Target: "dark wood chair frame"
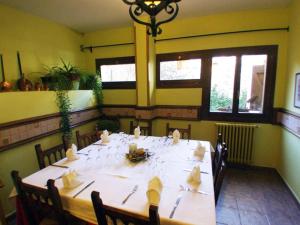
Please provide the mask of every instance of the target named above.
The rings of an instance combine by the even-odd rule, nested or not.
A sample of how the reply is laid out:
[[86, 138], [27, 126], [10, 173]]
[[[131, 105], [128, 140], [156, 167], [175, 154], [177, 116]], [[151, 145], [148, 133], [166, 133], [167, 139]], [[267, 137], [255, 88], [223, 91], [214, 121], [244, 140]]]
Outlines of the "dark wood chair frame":
[[81, 133], [78, 131], [76, 131], [76, 138], [79, 150], [84, 148], [100, 140], [101, 138], [101, 132], [96, 130], [96, 131], [91, 132], [83, 134], [79, 134]]
[[[134, 125], [134, 121], [130, 121], [130, 134], [133, 134], [134, 133], [134, 129], [138, 126], [140, 127], [141, 133], [143, 135], [147, 136], [151, 136], [152, 134], [152, 122], [150, 121], [137, 120], [135, 124]], [[148, 126], [143, 126], [139, 125], [143, 122], [144, 122], [148, 124]]]
[[117, 225], [117, 220], [119, 220], [125, 225], [131, 224], [138, 225], [160, 225], [160, 221], [158, 211], [158, 207], [156, 206], [150, 205], [149, 210], [149, 217], [146, 217], [115, 208], [108, 206], [104, 205], [99, 195], [99, 192], [93, 191], [91, 195], [92, 200], [95, 212], [97, 218], [98, 224], [104, 225], [108, 225], [107, 217], [108, 217], [112, 220], [113, 224], [113, 225]]
[[48, 161], [48, 165], [50, 165], [65, 157], [66, 151], [66, 146], [63, 144], [61, 144], [45, 150], [42, 149], [41, 144], [37, 144], [36, 146], [35, 144], [35, 149], [38, 161], [39, 167], [41, 169], [45, 168], [47, 164], [46, 165], [46, 161]]
[[20, 200], [24, 211], [28, 221], [30, 225], [38, 225], [42, 221], [43, 217], [49, 217], [49, 215], [53, 216], [56, 222], [60, 225], [65, 225], [70, 224], [68, 221], [68, 217], [69, 213], [63, 210], [63, 208], [60, 196], [58, 190], [54, 185], [55, 181], [53, 180], [48, 180], [47, 185], [47, 189], [45, 189], [30, 185], [22, 182], [22, 180], [19, 175], [18, 171], [12, 171], [11, 175]]
[[215, 205], [217, 205], [218, 200], [222, 185], [225, 175], [227, 166], [226, 165], [225, 161], [223, 159], [221, 165], [221, 166], [218, 172], [219, 172], [217, 176], [217, 178], [214, 185], [215, 195]]
[[224, 141], [222, 145], [219, 145], [218, 149], [216, 150], [217, 158], [216, 156], [215, 166], [215, 170], [213, 174], [214, 178], [214, 183], [215, 183], [218, 177], [223, 161], [226, 165], [227, 163], [228, 151], [225, 143]]
[[172, 135], [173, 132], [175, 132], [173, 131], [177, 129], [181, 134], [181, 138], [184, 138], [191, 139], [191, 124], [188, 124], [188, 128], [178, 128], [170, 127], [170, 125], [168, 122], [166, 125], [166, 136]]
[[223, 134], [219, 133], [217, 139], [217, 143], [216, 145], [214, 154], [212, 160], [212, 166], [213, 174], [215, 177], [216, 173], [216, 169], [221, 162], [222, 148], [222, 143], [223, 143], [222, 139], [222, 135]]

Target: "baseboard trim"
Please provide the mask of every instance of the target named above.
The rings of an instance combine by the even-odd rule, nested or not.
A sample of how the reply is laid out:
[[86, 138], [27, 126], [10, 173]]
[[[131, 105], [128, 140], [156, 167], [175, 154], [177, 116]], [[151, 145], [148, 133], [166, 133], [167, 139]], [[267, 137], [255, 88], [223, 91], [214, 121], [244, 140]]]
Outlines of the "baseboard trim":
[[284, 177], [283, 177], [277, 169], [276, 170], [275, 168], [276, 172], [281, 179], [284, 184], [292, 195], [293, 196], [296, 203], [300, 211], [300, 199], [297, 195], [293, 189], [288, 183]]

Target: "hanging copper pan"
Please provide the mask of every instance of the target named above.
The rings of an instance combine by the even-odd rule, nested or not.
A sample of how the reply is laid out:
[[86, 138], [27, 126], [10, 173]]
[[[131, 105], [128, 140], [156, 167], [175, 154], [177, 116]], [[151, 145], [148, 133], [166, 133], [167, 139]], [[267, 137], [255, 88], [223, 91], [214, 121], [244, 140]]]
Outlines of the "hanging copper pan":
[[9, 91], [12, 89], [12, 83], [11, 83], [7, 81], [6, 82], [5, 76], [4, 67], [3, 58], [3, 57], [0, 53], [1, 72], [2, 76], [2, 82], [0, 82], [0, 91], [8, 92]]

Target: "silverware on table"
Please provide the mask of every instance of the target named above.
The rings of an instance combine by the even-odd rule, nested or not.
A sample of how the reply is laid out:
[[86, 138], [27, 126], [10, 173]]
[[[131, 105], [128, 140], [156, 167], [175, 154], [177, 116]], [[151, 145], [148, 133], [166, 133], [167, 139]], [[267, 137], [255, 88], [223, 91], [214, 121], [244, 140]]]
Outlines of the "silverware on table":
[[[188, 172], [192, 172], [192, 170], [190, 169], [184, 169], [184, 171]], [[209, 173], [204, 171], [200, 171], [200, 173], [205, 174], [209, 174]]]
[[85, 186], [78, 192], [72, 197], [75, 198], [86, 189], [92, 185], [95, 181], [92, 181]]
[[[65, 173], [61, 175], [60, 176], [55, 178], [54, 180], [56, 180], [61, 179], [64, 175]], [[47, 183], [44, 185], [47, 186]]]
[[209, 195], [209, 193], [203, 191], [197, 190], [192, 190], [192, 189], [188, 187], [184, 187], [183, 185], [180, 185], [180, 189], [181, 191], [185, 191], [189, 192], [202, 194], [207, 195]]
[[85, 155], [88, 156], [90, 154], [86, 153], [77, 152], [77, 154], [81, 155]]
[[137, 191], [138, 187], [138, 185], [135, 185], [133, 189], [122, 202], [122, 204], [125, 204], [130, 197]]
[[181, 193], [177, 198], [173, 208], [169, 217], [169, 218], [173, 218], [173, 217], [178, 206], [181, 200], [182, 196]]
[[64, 168], [68, 169], [69, 167], [68, 166], [58, 165], [53, 164], [49, 166], [55, 167]]

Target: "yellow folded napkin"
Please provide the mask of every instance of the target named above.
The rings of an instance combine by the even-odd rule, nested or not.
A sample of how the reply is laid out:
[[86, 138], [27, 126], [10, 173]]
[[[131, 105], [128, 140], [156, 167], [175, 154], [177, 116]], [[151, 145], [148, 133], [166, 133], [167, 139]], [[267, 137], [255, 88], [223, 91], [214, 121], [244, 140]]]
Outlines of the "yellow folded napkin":
[[203, 146], [201, 142], [198, 142], [198, 144], [194, 152], [194, 156], [198, 157], [200, 160], [203, 160], [205, 153], [206, 150], [204, 144]]
[[108, 143], [109, 141], [109, 132], [106, 130], [105, 129], [101, 135], [102, 144], [103, 143]]
[[163, 186], [161, 181], [159, 177], [155, 176], [149, 181], [148, 185], [148, 189], [146, 193], [148, 200], [149, 204], [155, 205], [159, 205], [161, 193]]
[[62, 177], [63, 184], [64, 188], [68, 188], [69, 189], [74, 188], [80, 185], [81, 183], [82, 185], [82, 180], [81, 182], [78, 178], [78, 175], [76, 171], [74, 170], [72, 171], [66, 172]]
[[66, 156], [69, 161], [73, 161], [79, 159], [79, 156], [77, 154], [77, 146], [74, 144], [72, 144], [71, 148], [69, 148], [66, 152]]
[[195, 166], [189, 175], [187, 180], [189, 184], [190, 183], [192, 185], [199, 185], [201, 182], [201, 175], [200, 166]]
[[134, 134], [135, 138], [139, 138], [141, 133], [140, 128], [139, 126], [134, 129]]
[[180, 132], [176, 129], [175, 129], [172, 135], [173, 137], [173, 143], [175, 144], [179, 142], [181, 136]]

